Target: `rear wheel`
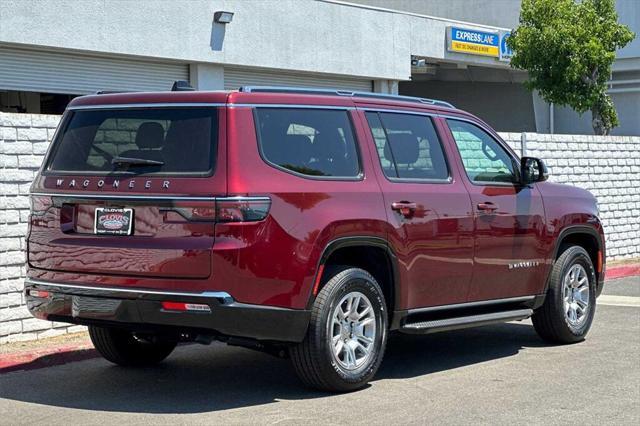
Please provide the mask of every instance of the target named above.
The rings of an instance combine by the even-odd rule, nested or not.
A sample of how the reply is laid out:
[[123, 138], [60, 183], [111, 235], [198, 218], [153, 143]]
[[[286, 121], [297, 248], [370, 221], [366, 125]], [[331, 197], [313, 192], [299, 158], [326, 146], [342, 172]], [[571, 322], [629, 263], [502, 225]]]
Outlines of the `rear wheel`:
[[153, 365], [158, 363], [167, 358], [177, 345], [177, 341], [158, 339], [153, 336], [139, 336], [130, 331], [114, 328], [109, 328], [94, 326], [89, 326], [89, 334], [93, 344], [97, 350], [103, 357], [109, 361], [122, 366], [132, 366], [139, 367]]
[[298, 376], [308, 386], [323, 390], [343, 392], [355, 390], [365, 386], [377, 371], [383, 358], [387, 334], [387, 313], [383, 293], [375, 279], [367, 272], [358, 268], [340, 267], [335, 269], [332, 277], [321, 290], [314, 303], [308, 331], [304, 341], [290, 350], [293, 365]]
[[549, 287], [544, 304], [532, 315], [532, 322], [539, 336], [548, 341], [556, 343], [572, 343], [584, 340], [591, 326], [595, 314], [596, 304], [596, 278], [595, 271], [588, 253], [581, 246], [569, 246], [559, 257], [555, 262], [551, 274]]

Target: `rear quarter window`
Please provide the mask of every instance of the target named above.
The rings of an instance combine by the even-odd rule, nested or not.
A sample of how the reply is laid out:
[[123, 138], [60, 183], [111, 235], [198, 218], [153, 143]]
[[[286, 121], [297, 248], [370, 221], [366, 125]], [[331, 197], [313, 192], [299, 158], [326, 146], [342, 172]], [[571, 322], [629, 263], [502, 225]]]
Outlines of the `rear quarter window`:
[[356, 143], [350, 119], [346, 110], [335, 110], [283, 108], [256, 108], [255, 113], [259, 145], [263, 158], [272, 165], [290, 172], [314, 178], [359, 178], [361, 170]]
[[128, 173], [170, 175], [208, 175], [214, 170], [218, 139], [218, 110], [211, 108], [173, 108], [133, 109], [118, 110], [86, 110], [70, 111], [56, 139], [45, 170], [56, 174], [124, 174]]

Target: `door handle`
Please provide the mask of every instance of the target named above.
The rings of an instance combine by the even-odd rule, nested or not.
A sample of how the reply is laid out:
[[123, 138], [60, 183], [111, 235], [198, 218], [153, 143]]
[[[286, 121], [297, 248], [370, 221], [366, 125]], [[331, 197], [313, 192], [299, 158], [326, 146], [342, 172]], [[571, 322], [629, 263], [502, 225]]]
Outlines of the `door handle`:
[[497, 205], [491, 202], [486, 202], [482, 203], [478, 203], [477, 207], [478, 209], [479, 210], [488, 212], [492, 212], [498, 209]]
[[392, 210], [397, 211], [405, 217], [410, 218], [417, 208], [417, 204], [413, 202], [402, 201], [398, 202], [393, 202], [391, 205]]

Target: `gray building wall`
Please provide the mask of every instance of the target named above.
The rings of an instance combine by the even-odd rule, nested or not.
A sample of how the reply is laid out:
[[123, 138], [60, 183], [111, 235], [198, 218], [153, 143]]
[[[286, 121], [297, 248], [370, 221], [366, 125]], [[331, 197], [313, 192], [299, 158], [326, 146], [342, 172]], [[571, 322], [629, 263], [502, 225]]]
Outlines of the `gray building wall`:
[[[640, 2], [637, 0], [616, 0], [616, 8], [619, 18], [619, 22], [628, 26], [637, 34], [640, 34]], [[636, 36], [634, 40], [624, 48], [617, 52], [617, 58], [634, 58], [640, 61], [640, 36]]]
[[536, 132], [536, 126], [535, 117], [531, 95], [521, 84], [507, 83], [475, 82], [445, 81], [427, 81], [423, 82], [400, 82], [400, 93], [410, 93], [415, 96], [427, 97], [445, 100], [457, 107], [468, 111], [478, 116], [495, 128], [505, 132]]
[[[40, 46], [112, 55], [129, 55], [194, 63], [210, 63], [391, 79], [406, 79], [410, 76], [408, 24], [385, 13], [320, 1], [274, 0], [249, 1], [235, 0], [156, 0], [134, 1], [91, 0], [3, 0], [0, 9], [0, 43]], [[233, 22], [226, 25], [213, 23], [213, 13], [220, 10], [235, 12]], [[383, 59], [374, 62], [371, 58]]]
[[[521, 5], [521, 0], [348, 0], [349, 2], [418, 14], [505, 28], [515, 28], [518, 24]], [[620, 22], [628, 26], [637, 33], [640, 29], [640, 9], [638, 0], [616, 0], [616, 9], [618, 13]], [[618, 57], [640, 57], [640, 38], [636, 38], [632, 43], [618, 52]]]
[[513, 28], [518, 22], [521, 0], [473, 0], [472, 5], [470, 0], [346, 0], [352, 3], [360, 4], [403, 11], [418, 14], [445, 18], [454, 20], [507, 28]]

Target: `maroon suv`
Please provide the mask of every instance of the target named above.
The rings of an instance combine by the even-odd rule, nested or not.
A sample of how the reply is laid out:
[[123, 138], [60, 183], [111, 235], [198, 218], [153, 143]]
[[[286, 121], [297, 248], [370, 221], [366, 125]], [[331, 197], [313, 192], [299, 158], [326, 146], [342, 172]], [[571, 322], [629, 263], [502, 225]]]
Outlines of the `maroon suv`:
[[132, 367], [156, 363], [167, 357], [179, 341], [210, 342], [214, 339], [290, 357], [302, 382], [321, 389], [343, 391], [360, 388], [372, 378], [381, 363], [389, 331], [420, 334], [532, 317], [535, 329], [545, 340], [564, 343], [581, 341], [590, 329], [604, 276], [604, 238], [594, 197], [584, 190], [547, 182], [547, 171], [541, 159], [517, 156], [485, 122], [446, 103], [426, 99], [339, 91], [254, 87], [232, 92], [183, 91], [94, 95], [74, 99], [67, 109], [42, 168], [31, 188], [32, 211], [28, 239], [28, 271], [25, 289], [29, 309], [37, 318], [87, 325], [94, 345], [107, 360]]

